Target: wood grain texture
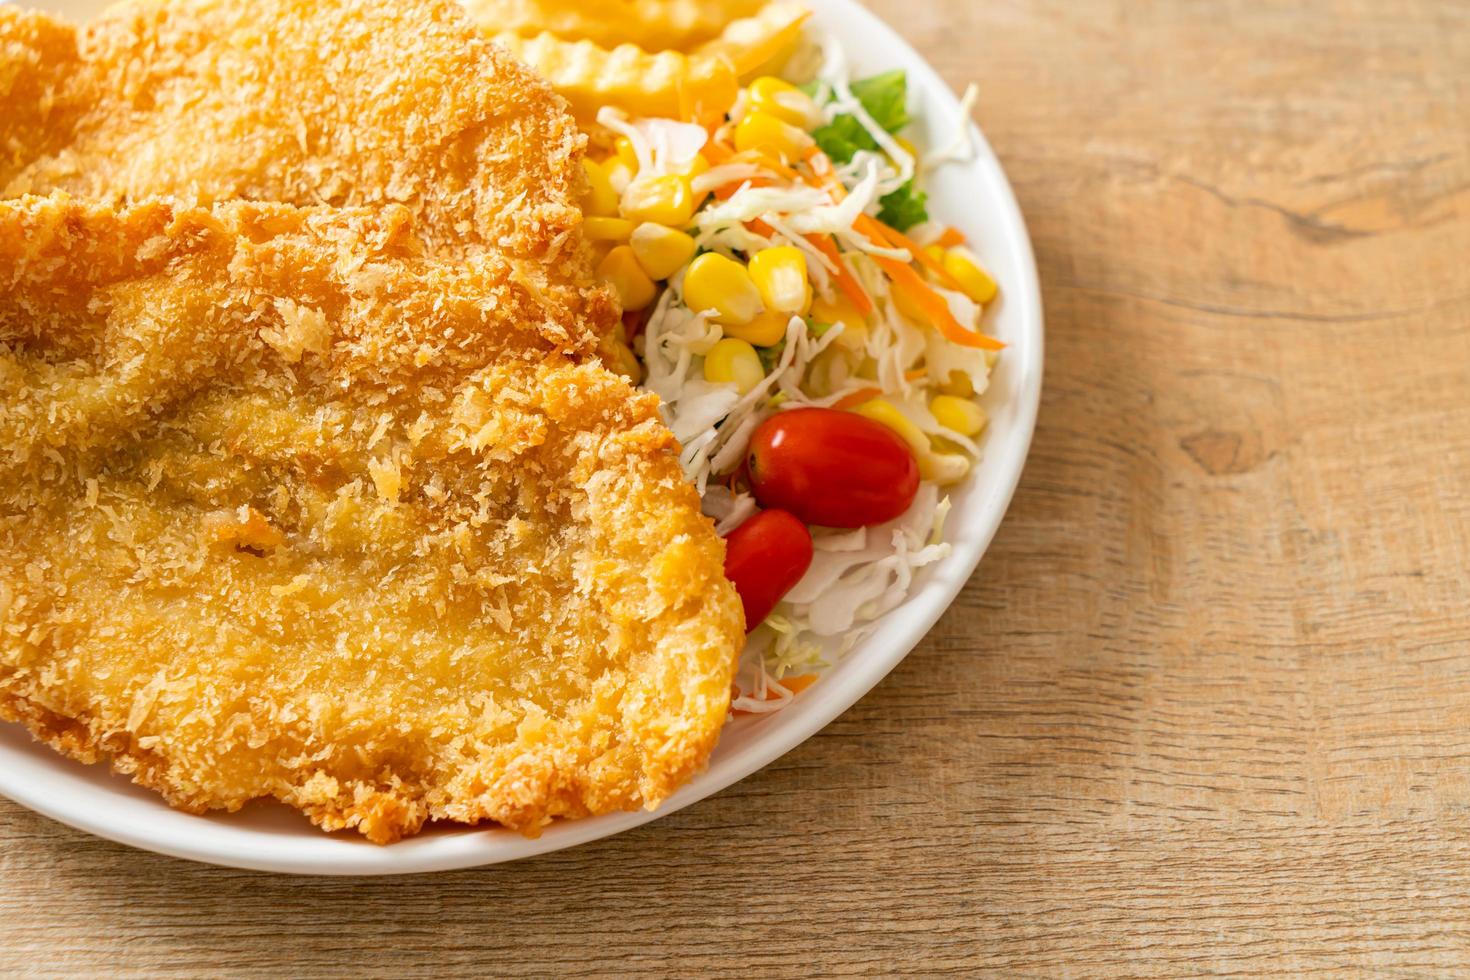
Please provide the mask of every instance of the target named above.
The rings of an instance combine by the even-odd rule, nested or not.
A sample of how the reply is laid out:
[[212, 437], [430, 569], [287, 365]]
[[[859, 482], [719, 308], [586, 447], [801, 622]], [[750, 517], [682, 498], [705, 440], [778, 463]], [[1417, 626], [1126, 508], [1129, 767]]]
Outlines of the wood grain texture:
[[0, 801], [0, 973], [48, 975], [833, 975], [1170, 976], [1236, 974], [1447, 976], [1470, 965], [1470, 640], [1466, 567], [1470, 546], [1470, 7], [1461, 0], [988, 0], [871, 0], [953, 83], [980, 82], [980, 120], [1013, 179], [1036, 241], [1049, 319], [1047, 386], [1034, 452], [1011, 513], [975, 579], [933, 633], [884, 684], [830, 728], [764, 772], [699, 805], [619, 838], [512, 866], [426, 878], [372, 881], [295, 880], [195, 866], [104, 844]]

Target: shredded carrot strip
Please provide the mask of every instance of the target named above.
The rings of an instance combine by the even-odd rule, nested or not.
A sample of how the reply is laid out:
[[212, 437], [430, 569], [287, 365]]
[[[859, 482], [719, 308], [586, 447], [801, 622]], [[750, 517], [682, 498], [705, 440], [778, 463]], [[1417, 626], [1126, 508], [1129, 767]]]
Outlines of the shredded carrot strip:
[[801, 177], [798, 172], [768, 154], [758, 153], [756, 157], [758, 164], [792, 181], [800, 181]]
[[961, 346], [992, 350], [1002, 350], [1006, 346], [999, 341], [965, 327], [956, 320], [944, 298], [927, 285], [910, 265], [894, 260], [874, 256], [875, 260], [893, 280], [895, 288], [902, 290], [908, 297], [931, 321], [946, 339]]
[[726, 145], [710, 139], [702, 151], [712, 165], [718, 165], [724, 163], [734, 156], [735, 151]]
[[754, 187], [766, 187], [773, 186], [773, 181], [758, 176], [730, 182], [714, 190], [713, 195], [720, 200], [727, 200], [743, 187], [747, 185]]
[[846, 410], [862, 404], [879, 397], [883, 394], [882, 389], [875, 387], [869, 387], [853, 392], [834, 403], [831, 408], [835, 410]]
[[[946, 288], [960, 291], [962, 287], [942, 265], [903, 233], [865, 214], [859, 214], [854, 223], [854, 228], [879, 247], [907, 249], [914, 259], [935, 275]], [[846, 190], [836, 178], [828, 158], [818, 150], [808, 150], [807, 158], [813, 169], [822, 179], [824, 187], [839, 204], [846, 197]]]
[[[821, 675], [817, 674], [810, 674], [784, 678], [773, 683], [778, 683], [796, 695], [809, 688], [819, 680]], [[779, 696], [768, 687], [764, 701], [769, 702], [779, 700]], [[742, 716], [758, 714], [757, 712], [735, 707], [732, 712]]]
[[775, 229], [759, 218], [749, 220], [745, 223], [747, 228], [754, 233], [769, 238], [773, 238], [777, 233]]
[[816, 674], [810, 674], [785, 678], [779, 681], [780, 684], [794, 693], [799, 693], [812, 685], [818, 680], [820, 675]]
[[905, 372], [905, 378], [911, 381], [926, 377], [928, 373], [927, 368], [918, 368]]
[[[783, 678], [773, 683], [778, 683], [795, 695], [807, 689], [819, 680], [821, 675], [817, 674], [809, 674]], [[767, 702], [776, 701], [781, 698], [769, 687], [763, 700]], [[734, 714], [745, 715], [757, 714], [757, 712], [739, 708], [734, 708]]]
[[[947, 288], [960, 290], [961, 286], [936, 260], [900, 231], [865, 214], [860, 214], [854, 222], [854, 229], [865, 235], [872, 243], [881, 247], [907, 249], [914, 259], [934, 274]], [[822, 186], [840, 203], [846, 196], [846, 190], [837, 179], [829, 158], [819, 150], [813, 148], [808, 150], [805, 158], [822, 182]]]
[[950, 227], [937, 239], [936, 244], [943, 248], [951, 248], [956, 246], [965, 244], [967, 240], [963, 234], [953, 227]]
[[817, 147], [813, 146], [808, 148], [803, 155], [803, 160], [808, 163], [814, 174], [825, 181], [836, 174], [829, 157]]
[[[998, 351], [1006, 347], [1003, 343], [965, 327], [955, 319], [946, 301], [923, 281], [910, 265], [896, 260], [872, 256], [894, 282], [895, 287], [901, 290], [923, 311], [945, 338], [958, 345]], [[839, 203], [845, 193], [832, 168], [830, 159], [818, 149], [810, 148], [804, 158]], [[860, 215], [854, 227], [877, 245], [892, 247], [883, 226], [867, 215]], [[923, 255], [922, 250], [917, 250], [916, 257]]]
[[862, 214], [856, 227], [866, 233], [870, 239], [874, 236], [863, 227], [869, 222], [893, 246], [907, 249], [913, 256], [915, 260], [933, 274], [946, 288], [958, 291], [963, 291], [959, 282], [932, 256], [904, 234], [885, 224]]
[[822, 253], [836, 269], [833, 278], [839, 288], [865, 317], [871, 315], [875, 308], [873, 302], [842, 258], [831, 236], [813, 234], [806, 236], [806, 240]]
[[[935, 275], [946, 288], [961, 291], [961, 285], [938, 262], [904, 234], [866, 214], [859, 214], [854, 223], [854, 229], [860, 232], [874, 244], [882, 247], [907, 249], [915, 260]], [[846, 190], [836, 178], [828, 158], [819, 151], [808, 151], [808, 162], [812, 164], [814, 171], [822, 178], [823, 186], [839, 204], [846, 197]]]

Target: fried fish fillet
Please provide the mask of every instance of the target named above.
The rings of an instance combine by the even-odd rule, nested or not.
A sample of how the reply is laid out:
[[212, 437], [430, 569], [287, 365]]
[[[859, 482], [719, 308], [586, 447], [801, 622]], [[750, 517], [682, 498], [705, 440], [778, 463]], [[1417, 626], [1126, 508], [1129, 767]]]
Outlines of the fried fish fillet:
[[325, 829], [351, 828], [388, 843], [432, 820], [500, 823], [534, 835], [551, 819], [654, 805], [705, 764], [727, 714], [732, 667], [744, 637], [740, 603], [722, 572], [723, 547], [678, 468], [673, 437], [658, 419], [656, 401], [600, 367], [566, 359], [560, 318], [570, 293], [531, 262], [485, 253], [450, 262], [425, 249], [408, 208], [348, 210], [240, 203], [195, 208], [156, 202], [119, 209], [61, 196], [0, 203], [0, 711], [70, 757], [110, 763], [185, 810], [234, 809], [257, 797], [282, 799]]
[[138, 0], [115, 5], [81, 31], [45, 15], [0, 5], [0, 196], [60, 192], [123, 203], [165, 194], [200, 203], [232, 199], [335, 205], [404, 204], [431, 247], [451, 250], [486, 244], [522, 256], [569, 260], [581, 251], [582, 138], [562, 101], [547, 84], [486, 40], [453, 0]]

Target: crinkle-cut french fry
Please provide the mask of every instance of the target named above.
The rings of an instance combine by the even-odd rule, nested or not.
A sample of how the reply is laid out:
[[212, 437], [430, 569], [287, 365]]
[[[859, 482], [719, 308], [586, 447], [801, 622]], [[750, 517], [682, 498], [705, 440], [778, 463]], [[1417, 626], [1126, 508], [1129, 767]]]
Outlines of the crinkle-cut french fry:
[[718, 37], [702, 45], [691, 54], [691, 59], [697, 61], [708, 59], [726, 61], [743, 80], [764, 66], [791, 53], [799, 38], [801, 26], [810, 15], [810, 10], [801, 4], [778, 0], [765, 4], [755, 15], [730, 22]]
[[528, 37], [546, 33], [568, 40], [586, 40], [610, 50], [627, 42], [651, 52], [670, 50], [687, 53], [697, 46], [720, 36], [728, 23], [755, 15], [768, 0], [604, 0], [595, 3], [584, 0], [462, 0], [463, 5], [482, 28], [493, 33], [508, 32]]
[[635, 115], [703, 120], [723, 113], [736, 99], [740, 79], [792, 50], [809, 11], [800, 4], [778, 0], [764, 4], [755, 16], [728, 22], [720, 35], [689, 54], [668, 50], [651, 52], [633, 44], [620, 44], [610, 50], [589, 39], [569, 40], [547, 30], [530, 37], [508, 30], [495, 34], [493, 39], [542, 75], [569, 101], [582, 124], [590, 126], [601, 106], [614, 106]]
[[722, 111], [735, 101], [739, 84], [732, 68], [725, 60], [710, 58], [692, 59], [680, 52], [666, 51], [651, 54], [632, 44], [621, 45], [609, 51], [590, 41], [569, 41], [544, 33], [530, 38], [510, 33], [494, 35], [493, 40], [541, 74], [567, 99], [577, 117], [585, 124], [592, 122], [601, 106], [613, 106], [638, 116], [667, 117], [699, 116], [711, 110]]

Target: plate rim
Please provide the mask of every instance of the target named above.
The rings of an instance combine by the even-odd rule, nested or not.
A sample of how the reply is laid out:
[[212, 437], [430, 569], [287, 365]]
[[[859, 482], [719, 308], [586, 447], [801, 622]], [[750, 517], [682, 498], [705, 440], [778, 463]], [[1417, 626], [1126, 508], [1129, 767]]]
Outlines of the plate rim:
[[[1042, 393], [1045, 335], [1041, 290], [1030, 233], [1009, 180], [977, 124], [966, 121], [977, 152], [973, 165], [989, 171], [987, 183], [1005, 214], [997, 216], [1008, 230], [1008, 258], [1019, 281], [1006, 284], [1006, 302], [1019, 304], [1020, 339], [1026, 345], [1014, 402], [1013, 440], [978, 508], [984, 518], [979, 534], [954, 545], [954, 552], [935, 567], [940, 575], [909, 596], [849, 658], [842, 673], [823, 680], [822, 705], [800, 713], [782, 712], [783, 721], [770, 733], [711, 760], [710, 766], [657, 808], [558, 823], [533, 840], [493, 829], [467, 828], [440, 835], [428, 834], [385, 847], [322, 832], [303, 822], [310, 834], [267, 835], [279, 843], [266, 853], [252, 850], [262, 832], [227, 827], [230, 815], [198, 817], [170, 810], [150, 792], [147, 796], [168, 819], [149, 821], [110, 811], [83, 777], [125, 780], [99, 764], [78, 775], [69, 768], [81, 765], [44, 750], [45, 763], [20, 753], [19, 766], [0, 766], [0, 794], [42, 815], [84, 832], [146, 851], [217, 866], [300, 875], [351, 876], [417, 874], [479, 867], [537, 856], [617, 834], [681, 810], [739, 782], [799, 746], [848, 710], [890, 673], [926, 637], [974, 573], [1008, 512], [1030, 453]], [[891, 58], [918, 75], [928, 99], [958, 116], [960, 101], [925, 58], [888, 24], [855, 0], [805, 0], [820, 17], [846, 19], [845, 35], [877, 35], [894, 53]], [[84, 787], [54, 796], [47, 790], [69, 783]], [[0, 759], [16, 755], [0, 743]], [[48, 774], [55, 761], [67, 767]]]

